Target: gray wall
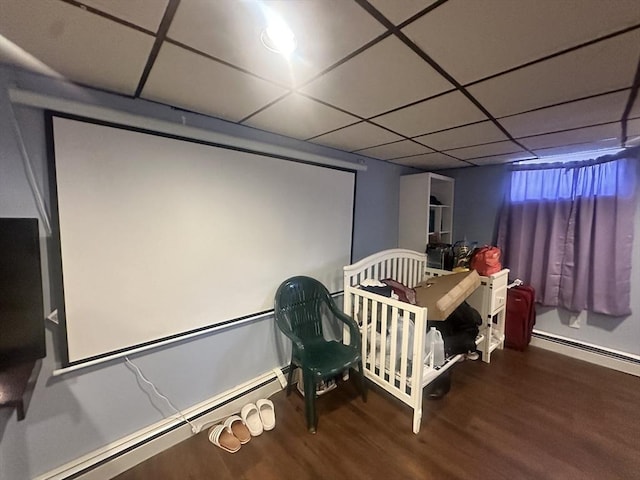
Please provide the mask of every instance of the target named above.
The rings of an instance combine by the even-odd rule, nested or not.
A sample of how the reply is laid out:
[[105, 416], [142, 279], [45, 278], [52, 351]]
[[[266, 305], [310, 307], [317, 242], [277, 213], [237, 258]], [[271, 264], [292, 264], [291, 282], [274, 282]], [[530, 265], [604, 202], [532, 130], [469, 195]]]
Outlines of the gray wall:
[[[55, 328], [48, 324], [47, 351], [25, 421], [17, 422], [14, 412], [0, 408], [0, 479], [23, 480], [44, 473], [173, 414], [163, 403], [150, 398], [138, 384], [135, 375], [120, 360], [53, 378], [50, 373], [59, 366]], [[183, 114], [187, 124], [237, 136], [336, 157], [349, 161], [365, 161], [369, 170], [357, 174], [353, 256], [354, 261], [374, 252], [396, 246], [399, 178], [403, 168], [274, 135], [199, 115], [182, 112], [157, 104], [84, 89], [0, 66], [0, 216], [39, 216], [26, 178], [15, 134], [12, 128], [6, 89], [11, 86], [112, 108], [150, 117], [181, 123]], [[159, 349], [132, 358], [150, 380], [181, 409], [190, 407], [286, 363], [288, 359], [283, 352], [288, 348], [269, 317], [249, 324]], [[46, 193], [46, 157], [43, 113], [36, 108], [14, 107], [40, 189]], [[45, 313], [53, 309], [48, 293], [50, 280], [45, 270]]]
[[494, 243], [497, 229], [497, 215], [509, 183], [509, 176], [503, 165], [496, 165], [483, 167], [475, 167], [445, 171], [439, 173], [455, 178], [454, 195], [454, 234], [456, 241], [466, 238], [469, 243], [476, 242], [481, 245]]
[[[628, 317], [613, 317], [592, 313], [583, 313], [580, 317], [580, 328], [569, 327], [573, 314], [563, 309], [538, 307], [536, 329], [568, 338], [640, 356], [640, 192], [637, 193], [639, 205], [636, 211], [634, 243], [632, 265], [631, 305], [632, 315]], [[479, 245], [494, 243], [499, 211], [509, 183], [509, 172], [506, 166], [487, 166], [452, 170], [440, 172], [455, 179], [454, 222], [454, 233], [456, 240], [466, 237], [468, 241], [478, 241]], [[640, 188], [640, 177], [637, 186]]]

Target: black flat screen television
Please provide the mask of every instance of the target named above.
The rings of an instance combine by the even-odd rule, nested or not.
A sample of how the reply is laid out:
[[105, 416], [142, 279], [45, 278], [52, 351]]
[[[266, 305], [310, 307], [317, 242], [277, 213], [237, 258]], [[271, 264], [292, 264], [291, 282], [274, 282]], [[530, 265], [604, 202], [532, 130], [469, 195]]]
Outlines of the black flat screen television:
[[46, 355], [43, 299], [38, 222], [36, 218], [0, 218], [0, 370], [18, 364], [36, 360]]

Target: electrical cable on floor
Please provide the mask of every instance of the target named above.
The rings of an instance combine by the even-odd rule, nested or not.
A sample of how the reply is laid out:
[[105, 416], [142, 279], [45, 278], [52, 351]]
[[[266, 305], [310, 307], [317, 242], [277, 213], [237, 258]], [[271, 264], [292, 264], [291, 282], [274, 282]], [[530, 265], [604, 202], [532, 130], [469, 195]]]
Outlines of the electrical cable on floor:
[[132, 367], [139, 378], [146, 384], [150, 385], [156, 395], [161, 398], [165, 400], [168, 405], [183, 419], [186, 423], [190, 425], [192, 433], [196, 434], [200, 432], [201, 429], [187, 419], [182, 413], [166, 396], [159, 392], [155, 385], [144, 376], [139, 367], [134, 364], [126, 355], [125, 358], [126, 364]]

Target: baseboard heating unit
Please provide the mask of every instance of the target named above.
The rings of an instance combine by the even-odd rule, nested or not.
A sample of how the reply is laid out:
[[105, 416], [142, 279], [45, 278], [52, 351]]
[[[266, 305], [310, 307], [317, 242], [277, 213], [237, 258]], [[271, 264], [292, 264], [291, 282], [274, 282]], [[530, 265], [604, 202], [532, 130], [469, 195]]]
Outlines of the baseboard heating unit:
[[[178, 443], [191, 437], [194, 433], [184, 420], [175, 415], [125, 437], [51, 471], [37, 477], [33, 480], [101, 480], [114, 477], [143, 461]], [[184, 416], [202, 431], [239, 410], [248, 402], [254, 402], [260, 398], [267, 398], [281, 390], [286, 386], [285, 376], [288, 371], [286, 367], [282, 369], [276, 368], [238, 386], [209, 399], [182, 412]]]
[[640, 377], [640, 356], [607, 348], [545, 332], [534, 329], [532, 336], [531, 345], [537, 347], [563, 354], [575, 358], [619, 371]]

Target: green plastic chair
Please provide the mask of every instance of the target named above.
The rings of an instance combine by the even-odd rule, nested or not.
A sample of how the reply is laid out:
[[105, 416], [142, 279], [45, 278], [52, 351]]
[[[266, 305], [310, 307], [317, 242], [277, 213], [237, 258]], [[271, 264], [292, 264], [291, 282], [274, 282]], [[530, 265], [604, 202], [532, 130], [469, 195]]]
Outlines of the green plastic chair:
[[[292, 378], [295, 367], [302, 368], [305, 397], [305, 413], [309, 432], [316, 433], [318, 420], [315, 405], [317, 384], [321, 381], [334, 378], [346, 370], [357, 366], [359, 385], [363, 400], [366, 402], [366, 384], [363, 374], [361, 351], [361, 337], [356, 321], [339, 310], [325, 286], [317, 280], [306, 276], [295, 276], [284, 281], [278, 288], [275, 298], [275, 320], [279, 328], [292, 342], [292, 354], [288, 377], [287, 396], [292, 389]], [[350, 332], [350, 344], [344, 344], [338, 341], [325, 339], [323, 329], [323, 318], [341, 327], [346, 323]]]

